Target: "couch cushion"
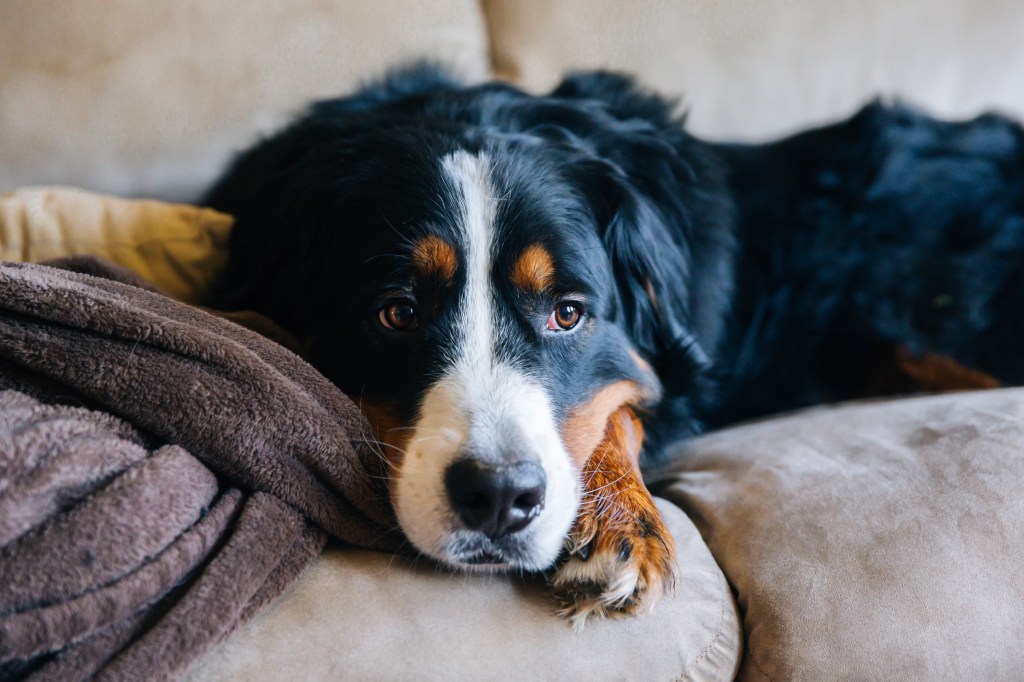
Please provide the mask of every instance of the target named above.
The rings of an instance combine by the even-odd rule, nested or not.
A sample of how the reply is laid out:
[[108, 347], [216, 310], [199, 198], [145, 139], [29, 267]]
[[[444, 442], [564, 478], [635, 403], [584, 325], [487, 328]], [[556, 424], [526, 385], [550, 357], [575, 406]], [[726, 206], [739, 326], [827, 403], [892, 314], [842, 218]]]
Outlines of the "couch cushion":
[[312, 98], [337, 96], [396, 62], [428, 57], [448, 64], [469, 78], [484, 78], [489, 65], [479, 4], [473, 0], [326, 2], [319, 0], [179, 0], [155, 3], [126, 0], [63, 0], [55, 2], [0, 2], [0, 192], [31, 184], [66, 184], [115, 194], [193, 201], [233, 151], [253, 141], [256, 132], [270, 130]]
[[684, 98], [691, 128], [699, 134], [719, 137], [760, 138], [850, 115], [866, 98], [896, 94], [944, 116], [960, 116], [995, 107], [1024, 118], [1024, 89], [1019, 86], [1019, 74], [1024, 65], [1024, 41], [1019, 40], [1024, 22], [1024, 3], [1008, 0], [792, 0], [787, 2], [696, 0], [669, 3], [662, 0], [485, 0], [497, 74], [536, 90], [550, 87], [566, 69], [608, 67], [633, 72], [659, 91]]
[[200, 302], [226, 259], [226, 243], [233, 220], [230, 216], [208, 209], [149, 200], [125, 200], [75, 189], [47, 187], [23, 189], [0, 196], [0, 260], [36, 263], [67, 256], [88, 255], [100, 256], [132, 270], [170, 295], [186, 302]]
[[681, 505], [693, 517], [738, 595], [747, 641], [742, 677], [749, 679], [1019, 679], [1024, 666], [1024, 471], [1024, 389], [1009, 389], [819, 410], [729, 430], [693, 441], [679, 455], [684, 459], [660, 493]]
[[420, 679], [455, 680], [731, 680], [739, 659], [738, 622], [729, 588], [691, 522], [676, 508], [659, 499], [658, 504], [679, 547], [680, 573], [674, 593], [657, 605], [652, 613], [637, 618], [589, 622], [581, 633], [574, 633], [567, 621], [554, 616], [555, 604], [538, 583], [500, 575], [453, 574], [426, 563], [366, 551], [332, 548], [300, 579], [297, 587], [249, 625], [242, 628], [190, 672], [189, 680], [336, 680]]

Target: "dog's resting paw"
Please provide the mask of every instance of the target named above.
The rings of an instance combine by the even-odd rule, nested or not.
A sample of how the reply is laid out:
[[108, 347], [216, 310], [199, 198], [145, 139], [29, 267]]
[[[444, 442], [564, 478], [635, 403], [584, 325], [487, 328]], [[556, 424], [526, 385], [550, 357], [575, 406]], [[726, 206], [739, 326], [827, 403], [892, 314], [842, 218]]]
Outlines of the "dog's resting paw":
[[568, 618], [576, 630], [582, 628], [590, 616], [603, 617], [637, 614], [650, 610], [661, 596], [673, 585], [675, 560], [673, 541], [652, 502], [651, 508], [629, 519], [617, 518], [608, 522], [598, 516], [582, 519], [572, 537], [568, 557], [557, 569], [551, 581], [557, 598], [561, 601], [560, 615]]
[[585, 486], [580, 510], [566, 546], [567, 555], [551, 577], [551, 584], [561, 604], [560, 614], [568, 618], [576, 629], [582, 628], [590, 616], [603, 617], [635, 614], [649, 610], [674, 583], [675, 557], [674, 543], [635, 465], [636, 434], [634, 428], [640, 428], [631, 412], [622, 420], [612, 422], [619, 428], [610, 428], [605, 441], [584, 469]]

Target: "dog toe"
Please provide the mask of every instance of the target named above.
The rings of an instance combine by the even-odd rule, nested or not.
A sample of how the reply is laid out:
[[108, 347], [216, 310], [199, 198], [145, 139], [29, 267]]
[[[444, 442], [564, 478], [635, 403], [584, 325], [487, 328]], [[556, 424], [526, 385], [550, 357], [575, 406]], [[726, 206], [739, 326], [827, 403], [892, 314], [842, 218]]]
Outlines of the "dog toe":
[[591, 616], [601, 618], [642, 613], [650, 610], [673, 583], [674, 551], [672, 539], [654, 508], [652, 514], [648, 512], [629, 523], [623, 523], [621, 519], [594, 519], [595, 523], [582, 523], [581, 534], [574, 534], [567, 558], [557, 569], [551, 581], [556, 596], [561, 603], [560, 614], [569, 619], [575, 629], [580, 630]]

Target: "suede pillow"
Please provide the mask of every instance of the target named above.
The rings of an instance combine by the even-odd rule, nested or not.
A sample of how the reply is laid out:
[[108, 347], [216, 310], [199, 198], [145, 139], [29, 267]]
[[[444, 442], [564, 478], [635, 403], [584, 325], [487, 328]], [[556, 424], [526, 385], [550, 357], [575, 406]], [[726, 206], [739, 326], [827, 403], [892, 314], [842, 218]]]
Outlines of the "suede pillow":
[[725, 580], [692, 523], [673, 505], [657, 500], [679, 551], [679, 575], [674, 593], [658, 603], [651, 614], [625, 619], [591, 621], [579, 634], [554, 613], [555, 605], [541, 584], [504, 575], [452, 573], [425, 562], [349, 548], [330, 548], [299, 580], [296, 587], [195, 666], [186, 677], [193, 682], [231, 679], [257, 682], [288, 679], [327, 680], [632, 680], [645, 681], [732, 680], [740, 659], [738, 615]]
[[147, 200], [128, 200], [67, 188], [27, 188], [0, 196], [0, 261], [38, 262], [70, 256], [85, 255], [100, 256], [132, 270], [171, 296], [189, 303], [200, 302], [226, 259], [226, 242], [233, 221], [230, 216], [205, 208]]
[[427, 58], [444, 64], [468, 78], [478, 80], [488, 75], [487, 28], [477, 0], [369, 0], [175, 0], [168, 2], [138, 2], [134, 0], [66, 0], [54, 2], [0, 2], [0, 192], [37, 184], [64, 184], [125, 196], [144, 196], [176, 201], [195, 201], [235, 152], [282, 125], [311, 100], [339, 96], [393, 65]]
[[879, 96], [898, 96], [945, 117], [959, 118], [992, 109], [1024, 117], [1024, 88], [1020, 88], [1019, 73], [1024, 63], [1024, 42], [1019, 38], [1024, 21], [1024, 4], [1013, 0], [871, 0], [766, 2], [762, 0], [690, 0], [683, 2], [655, 0], [484, 0], [490, 31], [495, 74], [535, 91], [553, 86], [566, 70], [605, 68], [627, 71], [664, 95], [681, 97], [689, 128], [699, 135], [715, 138], [758, 140], [850, 115], [867, 100]]
[[741, 679], [948, 679], [977, 680], [1020, 679], [1024, 667], [1024, 494], [1024, 389], [1008, 389], [817, 410], [729, 430], [693, 441], [678, 454], [683, 460], [658, 491], [690, 513], [737, 593], [747, 642]]

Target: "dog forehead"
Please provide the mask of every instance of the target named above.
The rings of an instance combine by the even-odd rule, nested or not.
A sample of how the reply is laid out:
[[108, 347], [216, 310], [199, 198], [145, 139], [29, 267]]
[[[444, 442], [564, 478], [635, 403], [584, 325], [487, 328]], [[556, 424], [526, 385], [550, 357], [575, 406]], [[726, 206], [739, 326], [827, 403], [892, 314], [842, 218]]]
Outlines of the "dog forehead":
[[612, 279], [610, 262], [600, 236], [601, 228], [582, 190], [574, 185], [574, 173], [551, 172], [550, 165], [557, 165], [557, 155], [550, 154], [537, 164], [519, 159], [499, 159], [492, 174], [495, 190], [500, 198], [495, 207], [494, 225], [500, 274], [510, 280], [517, 288], [532, 293], [550, 290], [553, 285], [562, 290], [556, 293], [599, 293]]

